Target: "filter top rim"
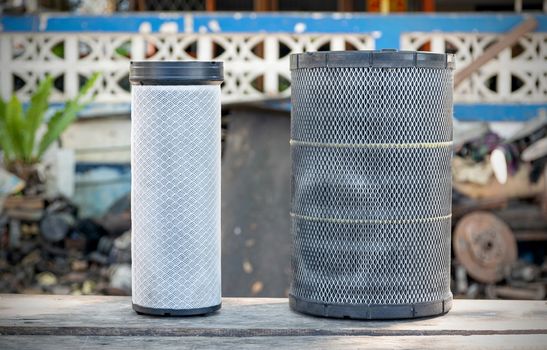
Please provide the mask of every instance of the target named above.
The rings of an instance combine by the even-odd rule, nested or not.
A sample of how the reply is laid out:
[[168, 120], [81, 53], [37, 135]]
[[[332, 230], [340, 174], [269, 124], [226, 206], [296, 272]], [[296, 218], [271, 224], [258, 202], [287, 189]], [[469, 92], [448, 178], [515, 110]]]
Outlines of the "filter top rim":
[[217, 85], [222, 83], [223, 79], [223, 63], [216, 61], [131, 61], [129, 79], [132, 85]]
[[389, 68], [399, 68], [412, 67], [423, 68], [454, 69], [454, 54], [448, 54], [436, 53], [417, 51], [401, 51], [393, 49], [385, 49], [381, 50], [343, 51], [333, 51], [311, 52], [290, 55], [290, 66], [291, 70], [311, 68], [348, 67], [366, 67]]

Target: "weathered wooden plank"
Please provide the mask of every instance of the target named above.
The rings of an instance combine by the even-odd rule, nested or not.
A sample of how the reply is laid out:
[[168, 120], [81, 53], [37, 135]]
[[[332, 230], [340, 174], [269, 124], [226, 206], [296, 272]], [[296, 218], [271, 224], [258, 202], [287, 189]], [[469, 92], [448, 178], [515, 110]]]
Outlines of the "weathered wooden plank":
[[452, 309], [446, 316], [406, 321], [364, 321], [328, 319], [306, 316], [290, 311], [286, 299], [254, 298], [226, 298], [220, 311], [212, 315], [186, 318], [163, 318], [137, 315], [131, 308], [130, 297], [82, 296], [0, 295], [0, 334], [13, 335], [158, 336], [212, 336], [235, 337], [274, 336], [408, 336], [419, 335], [435, 336], [452, 335], [547, 335], [547, 301], [457, 300]]
[[388, 336], [322, 337], [305, 336], [301, 337], [288, 336], [284, 337], [254, 337], [238, 338], [214, 337], [210, 338], [204, 337], [148, 337], [86, 336], [82, 337], [74, 336], [0, 336], [0, 348], [7, 350], [34, 349], [48, 350], [69, 349], [126, 349], [130, 350], [151, 348], [168, 350], [175, 349], [276, 349], [357, 349], [377, 350], [382, 349], [438, 349], [457, 350], [476, 349], [493, 350], [516, 349], [544, 349], [547, 342], [547, 335], [506, 335], [486, 336], [402, 336], [392, 337]]

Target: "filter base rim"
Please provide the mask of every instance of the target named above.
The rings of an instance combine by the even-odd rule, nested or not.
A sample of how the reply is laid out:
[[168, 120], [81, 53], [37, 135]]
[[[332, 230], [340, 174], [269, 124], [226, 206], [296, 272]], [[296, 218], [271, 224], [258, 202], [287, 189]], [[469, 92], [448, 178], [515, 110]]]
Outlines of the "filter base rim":
[[341, 318], [375, 320], [400, 319], [409, 319], [436, 316], [445, 314], [451, 309], [453, 298], [451, 292], [449, 297], [443, 300], [431, 302], [411, 304], [371, 305], [347, 304], [337, 304], [314, 301], [303, 299], [289, 293], [289, 304], [292, 310], [302, 313], [317, 316], [331, 318]]
[[221, 308], [221, 303], [217, 305], [202, 308], [186, 309], [173, 309], [155, 308], [151, 308], [138, 305], [139, 304], [132, 303], [133, 309], [139, 314], [145, 315], [162, 316], [188, 316], [203, 315], [213, 313]]

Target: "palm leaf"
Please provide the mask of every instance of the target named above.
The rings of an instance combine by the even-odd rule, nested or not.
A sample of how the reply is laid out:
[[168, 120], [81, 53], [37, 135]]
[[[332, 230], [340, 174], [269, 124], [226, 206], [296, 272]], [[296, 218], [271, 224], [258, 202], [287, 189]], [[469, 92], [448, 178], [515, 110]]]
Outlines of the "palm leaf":
[[[0, 97], [0, 122], [4, 120], [5, 116], [6, 108], [6, 104]], [[2, 131], [1, 129], [0, 131]]]
[[17, 158], [24, 160], [24, 145], [26, 140], [24, 131], [26, 126], [25, 120], [23, 116], [23, 109], [21, 104], [17, 97], [14, 94], [6, 106], [5, 123], [5, 135], [11, 145], [13, 153]]
[[0, 97], [0, 142], [1, 142], [3, 138], [1, 137], [5, 132], [5, 116], [6, 108], [6, 104]]
[[95, 72], [80, 90], [79, 94], [73, 99], [67, 102], [63, 110], [57, 112], [49, 121], [47, 130], [40, 142], [38, 150], [38, 158], [42, 157], [46, 150], [50, 147], [52, 143], [56, 141], [64, 130], [76, 119], [78, 112], [86, 106], [90, 101], [81, 102], [82, 97], [86, 96], [99, 76], [100, 75]]
[[[78, 96], [76, 98], [78, 101], [83, 97], [88, 94], [90, 90], [95, 84], [100, 75], [100, 73], [95, 73], [91, 75], [91, 76], [82, 87], [79, 92]], [[90, 102], [92, 101], [87, 101], [86, 104]]]
[[14, 156], [13, 152], [13, 148], [11, 144], [10, 138], [7, 131], [6, 118], [6, 110], [7, 104], [0, 98], [0, 147], [2, 148], [5, 160], [10, 160]]
[[28, 134], [26, 141], [24, 152], [25, 152], [25, 158], [32, 159], [34, 148], [36, 133], [43, 120], [43, 117], [48, 108], [49, 104], [48, 102], [53, 84], [53, 79], [51, 76], [47, 76], [40, 84], [38, 88], [31, 98], [30, 105], [26, 112], [26, 120], [28, 128], [24, 131]]

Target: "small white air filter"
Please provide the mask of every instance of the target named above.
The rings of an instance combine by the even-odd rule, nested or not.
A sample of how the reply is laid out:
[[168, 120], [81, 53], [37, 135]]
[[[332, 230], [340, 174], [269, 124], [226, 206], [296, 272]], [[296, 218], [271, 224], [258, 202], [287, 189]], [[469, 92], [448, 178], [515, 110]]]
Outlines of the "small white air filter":
[[221, 305], [220, 205], [221, 143], [220, 84], [223, 78], [222, 62], [162, 62], [145, 61], [131, 63], [130, 80], [132, 84], [132, 305], [137, 313], [160, 315], [192, 315], [209, 313], [219, 309]]

